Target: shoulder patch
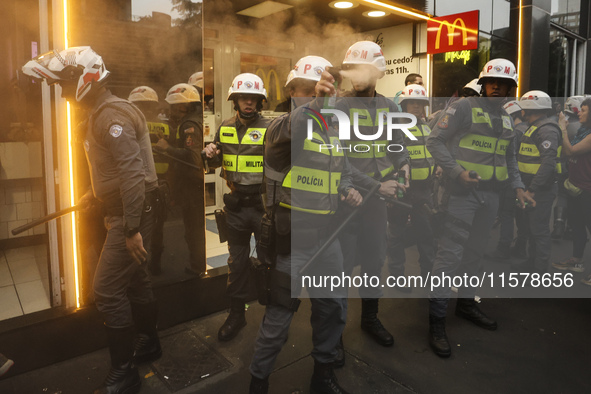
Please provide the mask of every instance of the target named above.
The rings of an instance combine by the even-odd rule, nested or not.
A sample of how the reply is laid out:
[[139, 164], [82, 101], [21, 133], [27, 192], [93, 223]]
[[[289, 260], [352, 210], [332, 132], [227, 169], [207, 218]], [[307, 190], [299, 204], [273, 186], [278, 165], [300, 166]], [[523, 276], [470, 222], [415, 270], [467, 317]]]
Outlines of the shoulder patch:
[[90, 149], [90, 144], [88, 140], [84, 140], [83, 144], [84, 148], [88, 153]]
[[438, 127], [442, 128], [446, 128], [448, 127], [449, 115], [447, 114], [445, 114], [439, 121], [437, 124]]
[[541, 144], [544, 149], [546, 149], [550, 148], [551, 144], [551, 141], [547, 140], [546, 140], [541, 143], [543, 144]]
[[112, 137], [117, 138], [122, 134], [123, 128], [121, 125], [117, 124], [112, 124], [109, 129], [109, 133]]
[[511, 121], [509, 117], [504, 115], [502, 117], [503, 127], [507, 129], [512, 129]]
[[446, 113], [452, 115], [452, 116], [455, 115], [456, 111], [456, 108], [453, 108], [449, 107], [448, 109], [447, 107]]

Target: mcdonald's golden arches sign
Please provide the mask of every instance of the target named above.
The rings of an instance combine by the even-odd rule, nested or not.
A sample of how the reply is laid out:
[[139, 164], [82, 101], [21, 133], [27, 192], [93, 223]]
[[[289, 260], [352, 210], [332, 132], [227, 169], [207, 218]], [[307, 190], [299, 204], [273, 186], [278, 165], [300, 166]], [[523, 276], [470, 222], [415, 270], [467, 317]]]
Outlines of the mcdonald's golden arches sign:
[[477, 49], [478, 47], [479, 10], [455, 14], [429, 19], [427, 23], [427, 52], [430, 54]]

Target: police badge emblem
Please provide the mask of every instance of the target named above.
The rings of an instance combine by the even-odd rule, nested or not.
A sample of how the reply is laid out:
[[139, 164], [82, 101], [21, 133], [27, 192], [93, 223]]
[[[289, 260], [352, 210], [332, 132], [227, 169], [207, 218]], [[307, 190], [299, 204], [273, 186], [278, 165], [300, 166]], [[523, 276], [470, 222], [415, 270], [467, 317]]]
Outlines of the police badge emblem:
[[252, 142], [258, 142], [262, 136], [262, 133], [258, 130], [254, 130], [249, 133], [249, 136]]
[[112, 137], [117, 138], [122, 134], [123, 128], [122, 126], [117, 124], [114, 124], [110, 127], [109, 132], [109, 133]]

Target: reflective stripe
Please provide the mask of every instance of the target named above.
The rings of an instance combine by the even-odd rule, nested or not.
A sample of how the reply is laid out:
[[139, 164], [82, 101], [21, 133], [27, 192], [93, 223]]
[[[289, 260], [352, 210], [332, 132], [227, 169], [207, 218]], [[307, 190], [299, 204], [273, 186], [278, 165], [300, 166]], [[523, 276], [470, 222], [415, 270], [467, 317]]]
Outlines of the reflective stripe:
[[317, 133], [313, 131], [312, 140], [306, 138], [304, 141], [304, 150], [306, 150], [327, 155], [340, 156], [344, 156], [344, 152], [342, 148], [341, 144], [337, 137], [332, 137], [330, 139], [332, 147], [331, 147], [324, 143], [321, 136]]
[[[155, 122], [146, 122], [150, 134], [155, 135], [159, 140], [162, 135], [167, 139], [170, 135], [170, 128], [168, 124]], [[155, 155], [154, 159], [155, 165], [156, 173], [160, 175], [166, 174], [169, 167], [169, 163], [165, 161], [162, 155]], [[156, 145], [156, 143], [152, 143], [152, 147]]]
[[520, 171], [527, 174], [531, 174], [535, 175], [538, 171], [541, 164], [529, 163], [518, 162], [518, 166]]
[[464, 148], [486, 153], [494, 153], [497, 140], [495, 137], [492, 137], [474, 134], [467, 134], [461, 138], [459, 143], [459, 147]]
[[222, 162], [223, 168], [227, 171], [237, 172], [236, 171], [236, 167], [237, 155], [223, 154], [223, 164]]
[[560, 159], [562, 154], [562, 145], [558, 147], [557, 152], [557, 156], [558, 158], [556, 166], [556, 170], [558, 174], [562, 174], [562, 163]]
[[[381, 177], [380, 179], [384, 177], [395, 170], [393, 165], [381, 171], [380, 172]], [[373, 178], [375, 174], [375, 172], [365, 174]]]
[[367, 109], [364, 109], [350, 108], [350, 119], [351, 123], [353, 123], [355, 119], [355, 114], [357, 114], [358, 118], [357, 124], [360, 126], [373, 126], [373, 121], [369, 112]]
[[330, 171], [294, 166], [284, 179], [282, 186], [297, 190], [301, 190], [306, 191], [324, 194], [339, 194], [337, 189], [340, 182], [341, 174], [339, 173], [331, 173]]
[[334, 214], [335, 212], [336, 211], [326, 210], [320, 210], [308, 209], [297, 207], [295, 207], [283, 202], [278, 203], [280, 206], [288, 208], [292, 210], [309, 213], [316, 214]]
[[508, 171], [507, 167], [495, 167], [495, 176], [497, 180], [502, 181], [507, 180], [508, 178]]
[[458, 164], [459, 164], [467, 170], [469, 171], [473, 170], [477, 172], [480, 177], [484, 180], [489, 180], [493, 177], [494, 167], [492, 166], [467, 162], [468, 161], [457, 160]]
[[508, 146], [510, 143], [510, 142], [511, 141], [502, 139], [497, 141], [497, 148], [495, 153], [498, 154], [502, 155], [506, 155], [506, 151]]
[[422, 159], [428, 158], [432, 157], [430, 153], [426, 147], [422, 145], [418, 145], [416, 146], [407, 146], [407, 149], [409, 153], [411, 160]]
[[491, 128], [493, 127], [488, 113], [483, 111], [483, 109], [481, 108], [476, 107], [472, 107], [472, 123], [478, 124], [479, 123], [484, 123], [488, 124]]
[[238, 138], [236, 129], [233, 127], [221, 127], [220, 130], [220, 142], [224, 144], [224, 143], [231, 144], [238, 144]]
[[534, 144], [521, 143], [520, 147], [519, 154], [527, 156], [537, 157], [541, 156], [540, 155], [539, 151], [536, 145]]
[[412, 168], [411, 171], [411, 179], [414, 180], [423, 180], [427, 179], [433, 170], [434, 166], [430, 168]]
[[351, 158], [382, 158], [387, 156], [387, 151], [388, 141], [368, 141], [364, 142], [356, 141], [354, 142], [350, 142], [348, 147], [352, 148], [347, 150], [347, 156]]

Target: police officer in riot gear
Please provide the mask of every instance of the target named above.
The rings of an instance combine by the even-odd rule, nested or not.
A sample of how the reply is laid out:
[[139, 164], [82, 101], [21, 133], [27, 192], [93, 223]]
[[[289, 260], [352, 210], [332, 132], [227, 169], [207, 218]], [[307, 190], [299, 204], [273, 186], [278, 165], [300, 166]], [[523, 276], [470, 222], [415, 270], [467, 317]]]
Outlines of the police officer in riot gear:
[[[313, 124], [313, 139], [307, 139], [307, 124], [308, 114], [321, 109], [323, 99], [312, 100], [316, 84], [325, 68], [332, 65], [326, 60], [317, 56], [306, 56], [298, 61], [288, 77], [287, 85], [292, 98], [293, 111], [273, 120], [267, 131], [265, 146], [266, 206], [275, 230], [273, 237], [274, 247], [270, 297], [255, 343], [255, 349], [250, 369], [252, 375], [250, 394], [268, 393], [268, 380], [279, 352], [287, 339], [289, 327], [298, 303], [291, 297], [298, 297], [302, 285], [299, 281], [302, 267], [328, 238], [332, 221], [340, 198], [353, 206], [359, 205], [362, 199], [351, 183], [350, 168], [342, 151], [336, 148], [339, 144], [336, 131], [332, 125], [327, 129]], [[337, 352], [337, 346], [346, 322], [346, 294], [343, 288], [332, 293], [327, 289], [308, 287], [312, 305], [312, 315], [314, 371], [310, 385], [310, 393], [345, 393], [338, 383], [333, 370]], [[343, 269], [343, 258], [337, 239], [325, 250], [305, 273], [310, 274], [342, 275]], [[370, 188], [377, 182], [368, 178], [362, 186]], [[323, 152], [319, 148], [322, 143], [333, 146]], [[316, 176], [317, 182], [305, 181]], [[340, 179], [339, 183], [331, 182], [330, 179]]]
[[526, 187], [526, 192], [536, 199], [536, 208], [525, 211], [530, 236], [529, 243], [529, 260], [519, 268], [531, 272], [545, 273], [548, 269], [551, 245], [551, 237], [549, 225], [552, 208], [557, 193], [556, 176], [557, 172], [561, 172], [560, 156], [562, 141], [560, 128], [554, 119], [551, 98], [544, 92], [537, 90], [533, 90], [526, 93], [520, 98], [519, 103], [529, 127], [521, 137], [518, 149], [517, 159], [521, 177]]
[[[169, 193], [169, 189], [167, 179], [169, 164], [169, 159], [162, 155], [155, 154], [154, 159], [160, 192], [161, 202], [156, 213], [154, 226], [152, 234], [151, 257], [149, 268], [150, 272], [154, 275], [159, 275], [161, 272], [161, 259], [163, 251], [163, 227], [167, 216], [166, 197]], [[135, 104], [145, 116], [150, 134], [150, 139], [153, 147], [155, 147], [158, 140], [163, 138], [168, 141], [170, 137], [170, 129], [169, 125], [158, 118], [158, 114], [160, 109], [160, 105], [156, 91], [147, 86], [140, 86], [133, 89], [130, 93], [128, 100]]]
[[[156, 329], [156, 306], [147, 269], [155, 208], [158, 202], [156, 173], [150, 145], [150, 140], [144, 116], [134, 105], [113, 95], [103, 86], [109, 74], [100, 56], [89, 47], [73, 47], [60, 52], [56, 51], [42, 55], [26, 64], [22, 71], [31, 76], [44, 79], [50, 84], [57, 83], [62, 89], [62, 96], [88, 113], [87, 129], [82, 137], [90, 170], [92, 190], [80, 199], [79, 206], [83, 209], [88, 208], [95, 197], [102, 203], [105, 214], [105, 225], [108, 231], [94, 279], [95, 300], [97, 308], [104, 316], [111, 359], [111, 369], [103, 384], [95, 393], [137, 393], [142, 385], [134, 362], [152, 361], [160, 357], [161, 351]], [[134, 324], [139, 335], [134, 354]]]
[[[535, 202], [525, 190], [519, 175], [515, 154], [514, 141], [515, 133], [511, 119], [502, 107], [512, 88], [517, 85], [517, 76], [514, 64], [506, 59], [494, 59], [485, 64], [479, 82], [483, 87], [483, 98], [470, 97], [454, 102], [436, 124], [427, 143], [427, 147], [446, 177], [447, 202], [442, 204], [447, 211], [431, 276], [453, 276], [462, 262], [469, 276], [476, 275], [480, 269], [480, 261], [498, 210], [499, 193], [508, 181], [516, 192], [522, 206], [526, 200], [535, 206]], [[451, 289], [443, 285], [433, 289], [429, 295], [429, 344], [439, 357], [450, 357], [451, 351], [445, 328], [447, 309]], [[458, 293], [456, 315], [464, 318], [485, 329], [496, 330], [498, 324], [479, 310], [474, 301], [475, 287], [460, 287]], [[471, 188], [476, 188], [473, 194]]]
[[[375, 42], [361, 41], [351, 45], [344, 58], [342, 76], [350, 78], [353, 89], [337, 99], [335, 108], [349, 115], [354, 120], [357, 113], [359, 133], [366, 135], [375, 135], [381, 112], [398, 112], [398, 107], [391, 101], [375, 91], [377, 80], [385, 75], [385, 59], [380, 47]], [[346, 274], [350, 275], [355, 265], [361, 265], [361, 275], [380, 277], [386, 257], [387, 241], [387, 214], [385, 201], [373, 200], [365, 206], [349, 229], [339, 236], [345, 261]], [[368, 141], [362, 140], [355, 133], [351, 132], [351, 141], [341, 141], [347, 145], [345, 151], [351, 165], [361, 172], [375, 179], [381, 179], [391, 177], [394, 171], [399, 170], [405, 172], [405, 183], [402, 187], [407, 187], [410, 173], [409, 157], [401, 130], [393, 133], [391, 141], [387, 141], [385, 136], [380, 140], [372, 141], [371, 149], [365, 149]], [[383, 325], [378, 317], [379, 299], [382, 295], [381, 287], [363, 287], [358, 290], [362, 301], [361, 328], [382, 346], [393, 346], [394, 338]], [[396, 144], [402, 149], [396, 149], [396, 153], [388, 153], [387, 146], [391, 143]]]
[[196, 276], [203, 276], [206, 272], [205, 252], [198, 247], [204, 244], [205, 217], [204, 212], [204, 172], [181, 163], [185, 162], [195, 166], [201, 163], [201, 152], [203, 148], [203, 129], [201, 100], [196, 88], [190, 84], [180, 83], [170, 88], [165, 99], [171, 108], [171, 121], [178, 124], [176, 135], [176, 146], [170, 144], [164, 137], [158, 140], [156, 148], [179, 160], [170, 163], [170, 167], [173, 199], [181, 206], [185, 231], [185, 238], [189, 251], [189, 267], [184, 268], [188, 274]]
[[218, 130], [213, 142], [204, 149], [210, 167], [214, 168], [222, 165], [222, 175], [232, 192], [224, 196], [229, 254], [228, 263], [229, 270], [226, 294], [231, 298], [231, 306], [229, 316], [219, 330], [217, 338], [221, 341], [228, 341], [235, 337], [246, 324], [245, 315], [245, 301], [249, 292], [250, 244], [251, 236], [254, 232], [255, 239], [259, 239], [261, 219], [264, 212], [260, 192], [263, 179], [263, 143], [269, 120], [265, 119], [259, 114], [266, 92], [263, 82], [257, 75], [246, 73], [237, 76], [229, 89], [228, 101], [233, 101], [236, 115], [224, 121]]
[[[417, 119], [417, 125], [408, 130], [418, 139], [412, 140], [405, 135], [405, 139], [411, 162], [411, 187], [405, 197], [412, 204], [411, 219], [412, 234], [416, 241], [419, 257], [421, 276], [426, 277], [432, 268], [434, 256], [434, 238], [425, 204], [430, 208], [432, 195], [432, 178], [434, 174], [434, 161], [425, 145], [431, 130], [423, 119], [425, 106], [429, 104], [426, 90], [422, 86], [415, 84], [410, 84], [405, 87], [400, 97], [400, 105], [403, 111], [415, 115]], [[392, 276], [405, 276], [405, 235], [407, 228], [408, 211], [399, 211], [395, 206], [388, 206], [388, 248], [389, 270]], [[411, 288], [401, 288], [402, 291], [408, 292]]]

